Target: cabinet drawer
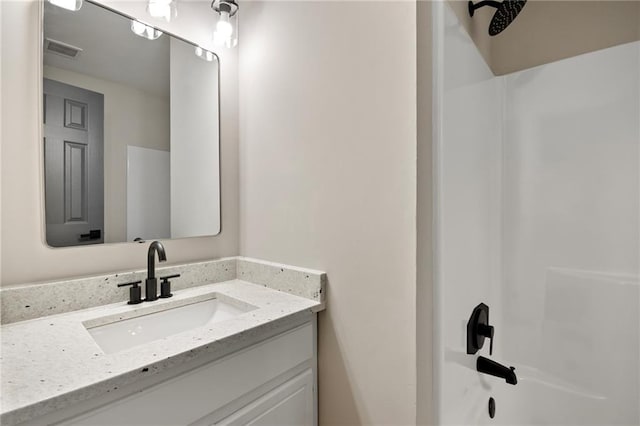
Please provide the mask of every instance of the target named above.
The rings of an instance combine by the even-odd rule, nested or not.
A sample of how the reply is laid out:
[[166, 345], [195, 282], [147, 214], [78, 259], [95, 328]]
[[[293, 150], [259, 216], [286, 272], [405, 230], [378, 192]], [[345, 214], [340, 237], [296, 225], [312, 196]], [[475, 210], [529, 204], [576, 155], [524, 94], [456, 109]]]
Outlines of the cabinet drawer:
[[61, 423], [68, 425], [168, 425], [189, 424], [203, 417], [304, 362], [313, 359], [314, 339], [313, 327], [310, 323], [303, 326], [166, 381], [95, 410]]

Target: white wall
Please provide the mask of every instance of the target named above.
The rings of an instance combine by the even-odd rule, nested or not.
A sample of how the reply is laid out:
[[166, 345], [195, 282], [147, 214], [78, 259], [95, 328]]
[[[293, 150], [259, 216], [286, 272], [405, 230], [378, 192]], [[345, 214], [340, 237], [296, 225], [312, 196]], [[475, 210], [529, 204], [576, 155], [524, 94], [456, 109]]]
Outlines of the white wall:
[[408, 425], [416, 422], [416, 368], [415, 364], [416, 302], [416, 17], [415, 2], [243, 2], [240, 49], [241, 255], [325, 270], [328, 274], [327, 310], [319, 316], [319, 381], [320, 424], [383, 424]]
[[107, 243], [127, 241], [127, 145], [136, 146], [169, 151], [169, 100], [132, 87], [54, 67], [44, 66], [44, 77], [100, 93], [104, 95], [104, 183], [105, 187], [104, 238]]
[[[2, 84], [0, 84], [0, 144], [2, 140], [3, 130], [3, 115], [2, 111], [3, 109], [2, 105], [3, 93]], [[2, 225], [1, 227], [2, 219], [2, 186], [0, 180], [0, 241], [2, 241]], [[0, 82], [2, 82], [3, 71], [4, 61], [0, 53]], [[2, 244], [0, 244], [0, 286], [2, 282], [1, 278], [2, 276]], [[2, 176], [2, 150], [0, 147], [0, 176]], [[0, 46], [2, 46], [3, 32], [0, 28]], [[2, 23], [2, 8], [0, 4], [0, 23]]]
[[[490, 323], [496, 327], [498, 340], [494, 346], [494, 357], [501, 358], [501, 344], [500, 263], [502, 119], [502, 84], [496, 79], [448, 4], [441, 3], [435, 6], [442, 28], [436, 31], [436, 47], [438, 54], [436, 74], [438, 102], [435, 106], [438, 116], [436, 125], [440, 132], [436, 148], [436, 167], [437, 179], [436, 194], [438, 277], [436, 307], [438, 314], [436, 337], [439, 341], [436, 367], [439, 375], [436, 390], [438, 418], [442, 424], [488, 424], [487, 402], [494, 385], [490, 382], [478, 380], [475, 364], [476, 356], [466, 354], [466, 324], [475, 306], [482, 302], [490, 306]], [[489, 341], [477, 355], [489, 356]]]
[[135, 241], [139, 239], [149, 241], [155, 239], [171, 237], [170, 198], [170, 155], [168, 151], [132, 146], [127, 146], [126, 203], [126, 241]]
[[[104, 272], [143, 268], [146, 260], [146, 246], [138, 244], [110, 244], [97, 246], [51, 249], [44, 244], [42, 190], [42, 174], [39, 112], [41, 100], [41, 68], [38, 9], [40, 3], [35, 0], [1, 2], [1, 54], [3, 58], [1, 75], [2, 105], [2, 136], [1, 140], [2, 184], [2, 285], [18, 284], [73, 276], [90, 275]], [[223, 232], [218, 236], [165, 241], [169, 262], [173, 263], [238, 254], [238, 163], [237, 140], [237, 90], [236, 49], [221, 55], [221, 146], [222, 216]], [[170, 24], [158, 24], [176, 34], [206, 46], [210, 45], [211, 24], [214, 18], [208, 3], [182, 2], [180, 19]], [[146, 16], [144, 2], [114, 2], [113, 6], [136, 16]]]
[[[435, 29], [441, 51], [436, 108], [442, 112], [437, 150], [437, 262], [436, 307], [439, 311], [437, 364], [439, 420], [447, 424], [637, 424], [640, 420], [640, 182], [640, 43], [624, 45], [556, 62], [503, 77], [493, 77], [465, 31], [448, 7], [436, 8], [443, 11], [443, 27]], [[496, 341], [493, 359], [516, 368], [518, 386], [475, 372], [475, 357], [465, 354], [466, 322], [473, 306], [482, 301], [490, 306]], [[491, 421], [486, 410], [489, 396], [497, 398], [497, 418]]]
[[[509, 359], [538, 372], [547, 383], [562, 383], [584, 397], [578, 398], [570, 393], [541, 392], [540, 405], [559, 400], [565, 408], [554, 414], [552, 422], [570, 424], [640, 424], [640, 222], [640, 41], [591, 53], [505, 76], [507, 93], [505, 115], [504, 288]], [[539, 377], [522, 369], [533, 378]]]

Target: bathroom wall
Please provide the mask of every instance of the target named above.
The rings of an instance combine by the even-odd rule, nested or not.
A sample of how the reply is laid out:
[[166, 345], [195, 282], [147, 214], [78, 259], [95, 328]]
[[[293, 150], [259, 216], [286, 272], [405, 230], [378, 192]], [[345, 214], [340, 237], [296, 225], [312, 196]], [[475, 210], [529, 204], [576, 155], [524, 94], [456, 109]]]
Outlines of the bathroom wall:
[[533, 0], [528, 3], [513, 25], [507, 29], [503, 37], [497, 36], [492, 39], [492, 65], [496, 75], [501, 75], [607, 48], [635, 41], [640, 40], [640, 2], [634, 0], [610, 1], [573, 1]]
[[[640, 222], [640, 41], [595, 52], [505, 76], [506, 88], [504, 170], [504, 271], [503, 293], [505, 297], [505, 353], [510, 362], [521, 364], [523, 373], [550, 386], [562, 386], [564, 391], [548, 391], [540, 396], [540, 405], [560, 400], [566, 409], [551, 413], [553, 422], [567, 424], [640, 424]], [[530, 408], [532, 417], [540, 415]]]
[[433, 147], [433, 50], [432, 3], [423, 1], [416, 2], [417, 76], [417, 191], [416, 197], [417, 207], [416, 229], [417, 233], [416, 248], [416, 353], [417, 405], [416, 416], [418, 425], [435, 424], [434, 409], [434, 350], [433, 339], [436, 332], [434, 324], [433, 259], [434, 252], [433, 247]]
[[[3, 109], [2, 105], [3, 93], [2, 84], [0, 83], [0, 177], [2, 176], [2, 151], [1, 147], [3, 131], [3, 115], [2, 113]], [[2, 186], [0, 180], [0, 241], [2, 240], [2, 216], [3, 218], [2, 209]], [[0, 81], [1, 83], [3, 74], [2, 70], [3, 68], [3, 57], [0, 53]], [[2, 244], [0, 243], [0, 277], [2, 277]], [[3, 36], [0, 28], [0, 48], [2, 45]], [[0, 4], [0, 23], [2, 23], [2, 8]], [[2, 280], [0, 278], [0, 285]]]
[[266, 2], [244, 2], [240, 48], [240, 133], [241, 255], [325, 270], [328, 274], [327, 311], [319, 315], [319, 402], [321, 424], [416, 424], [416, 47], [416, 7], [414, 2]]
[[[437, 282], [435, 303], [436, 315], [436, 381], [437, 421], [442, 424], [486, 424], [489, 419], [485, 416], [487, 400], [495, 388], [491, 381], [479, 381], [475, 366], [476, 356], [466, 354], [466, 324], [474, 308], [482, 302], [490, 307], [490, 321], [500, 333], [503, 313], [500, 290], [501, 276], [501, 234], [502, 112], [503, 88], [500, 80], [494, 76], [450, 7], [444, 2], [435, 7], [436, 17], [436, 104], [437, 144], [435, 148], [436, 202], [436, 248]], [[502, 355], [503, 335], [498, 334], [493, 355], [499, 359]], [[489, 356], [488, 342], [479, 354]]]
[[[43, 242], [42, 169], [40, 147], [39, 118], [41, 66], [37, 0], [18, 1], [1, 2], [1, 53], [4, 60], [1, 65], [2, 141], [1, 145], [2, 177], [2, 285], [12, 285], [72, 276], [80, 276], [112, 271], [144, 268], [146, 263], [146, 246], [137, 244], [112, 244], [88, 247], [51, 249]], [[166, 241], [165, 245], [170, 263], [213, 258], [238, 254], [238, 162], [237, 139], [237, 49], [221, 53], [221, 139], [222, 233], [218, 236]], [[204, 46], [210, 46], [211, 24], [214, 18], [208, 4], [199, 2], [182, 2], [179, 20], [163, 26], [176, 34], [200, 43]], [[114, 2], [110, 5], [135, 16], [146, 16], [143, 2]]]
[[633, 0], [612, 0], [602, 1], [580, 0], [530, 0], [516, 19], [515, 24], [510, 26], [501, 34], [490, 38], [487, 32], [489, 23], [495, 11], [493, 7], [485, 7], [476, 10], [473, 18], [469, 16], [466, 0], [448, 0], [448, 2], [471, 37], [495, 75], [502, 75], [586, 53], [634, 41], [640, 40], [640, 2]]
[[[499, 77], [493, 77], [463, 27], [449, 7], [437, 7], [443, 14], [436, 31], [439, 65], [436, 81], [436, 116], [437, 140], [437, 242], [436, 327], [444, 334], [436, 335], [437, 417], [444, 424], [638, 424], [640, 417], [640, 247], [640, 42], [624, 44]], [[483, 301], [490, 306], [496, 341], [492, 359], [517, 369], [518, 383], [515, 387], [475, 371], [475, 357], [465, 354], [466, 323], [473, 304]], [[490, 396], [496, 399], [496, 418], [490, 421], [486, 405]], [[480, 353], [488, 357], [486, 346]]]
[[447, 3], [475, 44], [478, 51], [491, 69], [493, 64], [492, 57], [492, 49], [494, 37], [490, 37], [487, 32], [489, 23], [496, 9], [491, 7], [484, 7], [476, 10], [472, 18], [469, 13], [468, 0], [447, 0]]
[[104, 143], [104, 181], [105, 187], [104, 238], [106, 243], [127, 241], [127, 146], [129, 145], [169, 151], [169, 99], [160, 97], [133, 87], [49, 66], [44, 66], [44, 77], [100, 93], [104, 94]]

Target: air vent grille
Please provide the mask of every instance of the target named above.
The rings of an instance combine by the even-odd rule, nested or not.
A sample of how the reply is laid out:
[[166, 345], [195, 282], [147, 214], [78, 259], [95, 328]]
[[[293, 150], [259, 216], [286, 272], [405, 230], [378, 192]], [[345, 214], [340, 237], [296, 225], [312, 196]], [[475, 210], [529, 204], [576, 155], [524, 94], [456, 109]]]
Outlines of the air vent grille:
[[66, 57], [71, 59], [75, 59], [82, 51], [82, 49], [72, 45], [55, 40], [47, 38], [45, 41], [45, 47], [46, 51], [52, 53]]

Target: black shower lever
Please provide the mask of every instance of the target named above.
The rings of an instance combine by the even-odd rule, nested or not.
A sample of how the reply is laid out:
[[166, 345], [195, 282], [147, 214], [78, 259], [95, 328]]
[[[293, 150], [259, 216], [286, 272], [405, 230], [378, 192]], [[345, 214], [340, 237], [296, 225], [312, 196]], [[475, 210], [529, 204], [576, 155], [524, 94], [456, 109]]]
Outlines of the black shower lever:
[[489, 308], [485, 303], [481, 303], [475, 307], [467, 324], [467, 354], [474, 354], [483, 347], [485, 338], [490, 338], [490, 355], [492, 355], [494, 336], [494, 327], [489, 324]]
[[490, 339], [490, 355], [492, 355], [494, 338], [494, 327], [490, 325], [478, 324], [478, 334]]

